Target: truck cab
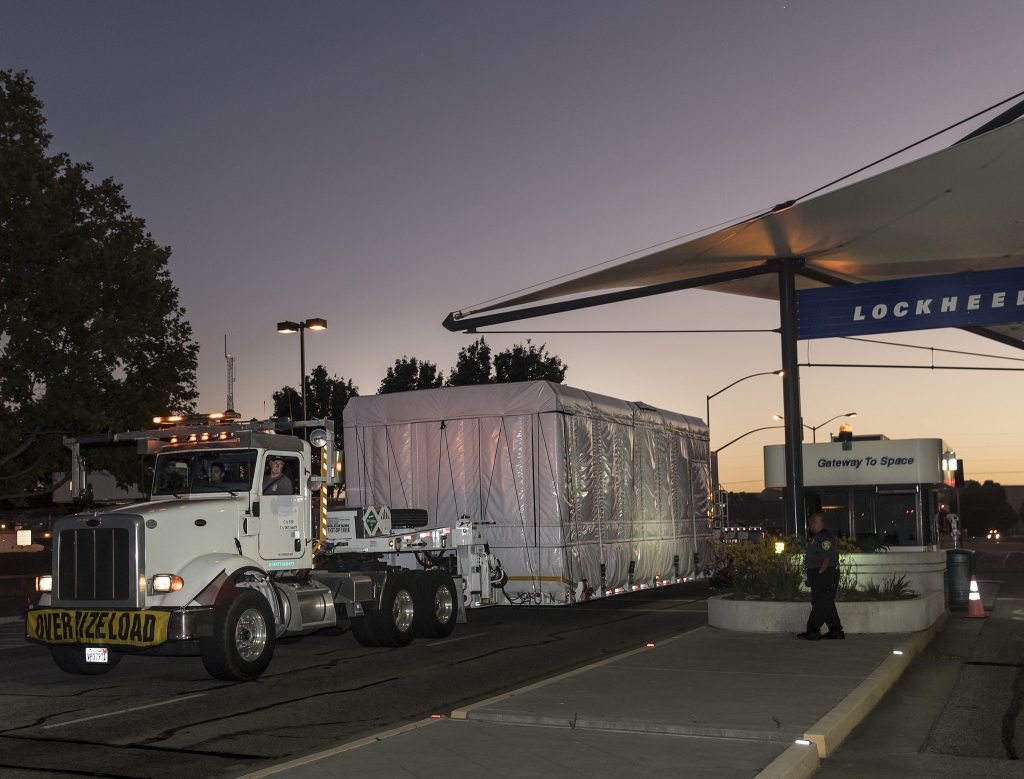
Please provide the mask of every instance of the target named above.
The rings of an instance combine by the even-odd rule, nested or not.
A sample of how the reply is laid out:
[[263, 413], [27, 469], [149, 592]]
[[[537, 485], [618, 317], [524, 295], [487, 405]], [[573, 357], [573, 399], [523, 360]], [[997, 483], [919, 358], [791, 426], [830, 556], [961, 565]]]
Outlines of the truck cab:
[[[69, 673], [94, 675], [113, 669], [125, 653], [199, 655], [211, 676], [233, 681], [257, 678], [270, 663], [276, 638], [307, 633], [345, 621], [359, 640], [370, 645], [402, 645], [417, 635], [447, 635], [464, 610], [454, 579], [457, 566], [418, 565], [419, 555], [407, 555], [416, 567], [407, 569], [395, 559], [403, 537], [385, 537], [376, 524], [374, 538], [329, 544], [327, 489], [334, 482], [333, 430], [329, 421], [202, 422], [119, 434], [110, 437], [65, 440], [76, 460], [83, 445], [135, 441], [140, 454], [155, 455], [153, 485], [149, 501], [65, 517], [54, 523], [52, 575], [39, 579], [40, 600], [27, 614], [27, 639], [48, 645], [56, 664]], [[416, 548], [443, 552], [454, 547], [455, 532], [442, 528], [417, 537]], [[403, 533], [404, 527], [391, 528], [390, 511], [381, 506], [367, 513], [388, 518], [388, 532]], [[346, 515], [358, 520], [363, 509], [349, 509]], [[324, 551], [338, 552], [324, 565]]]

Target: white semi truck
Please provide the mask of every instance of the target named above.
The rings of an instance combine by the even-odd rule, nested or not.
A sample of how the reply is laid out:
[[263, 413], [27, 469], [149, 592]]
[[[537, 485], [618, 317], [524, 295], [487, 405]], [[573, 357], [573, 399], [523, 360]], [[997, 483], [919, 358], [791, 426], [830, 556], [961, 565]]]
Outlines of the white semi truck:
[[48, 645], [58, 666], [71, 673], [96, 674], [111, 670], [127, 652], [200, 655], [212, 676], [232, 680], [255, 679], [269, 664], [276, 639], [344, 625], [365, 645], [401, 646], [417, 636], [446, 637], [468, 609], [493, 605], [558, 606], [681, 582], [698, 574], [710, 537], [710, 470], [707, 425], [700, 419], [543, 381], [446, 388], [352, 398], [344, 411], [347, 506], [331, 506], [327, 493], [338, 480], [331, 422], [239, 421], [218, 413], [202, 419], [165, 418], [154, 429], [70, 440], [73, 492], [85, 485], [81, 446], [135, 441], [141, 454], [155, 456], [151, 496], [144, 502], [58, 519], [53, 528], [53, 572], [37, 581], [42, 597], [28, 615], [27, 638]]
[[402, 646], [417, 636], [444, 637], [465, 617], [465, 605], [488, 605], [503, 582], [500, 568], [483, 541], [478, 524], [466, 518], [447, 527], [429, 527], [426, 512], [375, 506], [332, 509], [327, 493], [335, 481], [333, 425], [328, 421], [236, 421], [215, 413], [201, 419], [155, 419], [159, 427], [101, 437], [65, 439], [73, 454], [73, 476], [81, 472], [82, 445], [136, 441], [141, 454], [155, 455], [152, 493], [149, 501], [61, 518], [53, 527], [53, 573], [37, 579], [40, 601], [27, 613], [27, 638], [48, 646], [57, 665], [69, 674], [102, 674], [116, 666], [125, 653], [199, 655], [211, 676], [228, 680], [255, 680], [271, 662], [276, 639], [347, 624], [358, 641], [371, 646]]

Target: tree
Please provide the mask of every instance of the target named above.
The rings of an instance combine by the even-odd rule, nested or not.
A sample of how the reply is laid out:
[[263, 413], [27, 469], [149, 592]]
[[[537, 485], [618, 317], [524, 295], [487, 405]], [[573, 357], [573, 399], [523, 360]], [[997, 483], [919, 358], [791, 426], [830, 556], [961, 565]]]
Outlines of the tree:
[[[273, 392], [272, 399], [274, 409], [273, 416], [277, 418], [290, 419], [300, 419], [302, 410], [302, 403], [299, 392], [293, 386], [285, 385], [281, 390]], [[317, 413], [312, 416], [318, 417]]]
[[557, 383], [562, 383], [568, 367], [558, 356], [549, 354], [546, 350], [546, 343], [537, 348], [528, 339], [525, 344], [518, 344], [497, 354], [494, 358], [495, 382], [502, 383], [537, 380], [545, 380]]
[[[0, 498], [48, 490], [51, 472], [68, 470], [68, 457], [59, 440], [62, 433], [84, 434], [141, 427], [155, 414], [191, 411], [196, 397], [195, 378], [198, 348], [167, 267], [170, 248], [158, 245], [147, 231], [144, 220], [133, 215], [120, 185], [108, 178], [93, 184], [91, 164], [73, 162], [67, 154], [48, 154], [51, 140], [32, 79], [24, 72], [0, 71], [0, 453]], [[135, 469], [113, 468], [123, 485], [134, 479]], [[92, 464], [104, 460], [102, 454], [95, 454]]]
[[494, 381], [492, 374], [491, 348], [486, 342], [483, 337], [460, 350], [455, 367], [450, 371], [446, 386], [460, 386], [486, 384]]
[[[343, 410], [349, 400], [359, 395], [358, 387], [349, 379], [329, 375], [325, 366], [321, 364], [312, 369], [306, 381], [307, 411], [310, 418], [333, 418], [340, 424]], [[299, 392], [291, 386], [285, 386], [279, 391], [273, 392], [274, 416], [295, 419], [301, 418], [302, 405]]]
[[382, 381], [378, 390], [378, 394], [384, 394], [388, 393], [441, 387], [442, 378], [435, 363], [405, 356], [395, 360], [393, 367], [388, 368], [387, 373]]
[[[344, 409], [350, 399], [359, 395], [358, 387], [351, 380], [329, 375], [325, 366], [321, 364], [312, 369], [307, 379], [306, 385], [308, 417], [313, 419], [328, 418], [334, 421], [335, 427], [336, 444], [339, 448], [343, 447], [343, 432], [342, 419]], [[302, 405], [299, 392], [291, 386], [286, 386], [273, 393], [274, 416], [299, 420], [302, 414]]]
[[998, 483], [987, 480], [980, 484], [976, 481], [966, 481], [960, 492], [960, 514], [964, 530], [973, 535], [982, 535], [990, 529], [1008, 530], [1016, 523], [1017, 516], [1007, 499], [1005, 489]]

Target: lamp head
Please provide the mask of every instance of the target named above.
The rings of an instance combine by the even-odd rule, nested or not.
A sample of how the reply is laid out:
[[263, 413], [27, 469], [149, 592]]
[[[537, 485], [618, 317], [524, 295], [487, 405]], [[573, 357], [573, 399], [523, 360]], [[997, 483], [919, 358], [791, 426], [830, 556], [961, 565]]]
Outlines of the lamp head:
[[290, 321], [285, 321], [277, 323], [277, 332], [282, 333], [294, 333], [298, 331], [300, 326], [298, 323]]
[[304, 326], [308, 329], [315, 331], [322, 331], [327, 329], [327, 320], [324, 318], [317, 317], [315, 318], [310, 318], [305, 321]]

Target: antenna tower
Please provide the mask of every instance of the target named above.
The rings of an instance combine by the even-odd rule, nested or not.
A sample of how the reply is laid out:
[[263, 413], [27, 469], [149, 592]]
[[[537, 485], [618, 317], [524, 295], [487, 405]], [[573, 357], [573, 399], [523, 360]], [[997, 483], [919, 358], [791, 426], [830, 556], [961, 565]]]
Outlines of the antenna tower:
[[233, 391], [235, 380], [235, 357], [228, 352], [227, 343], [227, 337], [225, 334], [224, 339], [224, 354], [226, 362], [227, 372], [227, 396], [226, 411], [234, 412], [234, 395]]

